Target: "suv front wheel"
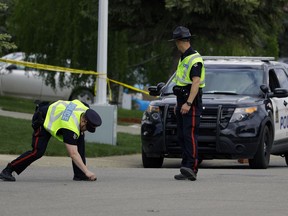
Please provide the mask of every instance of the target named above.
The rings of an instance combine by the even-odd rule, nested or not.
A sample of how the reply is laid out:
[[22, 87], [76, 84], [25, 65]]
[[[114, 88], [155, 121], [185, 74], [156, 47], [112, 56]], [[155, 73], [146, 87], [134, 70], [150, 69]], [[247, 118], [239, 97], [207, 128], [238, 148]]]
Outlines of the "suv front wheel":
[[272, 141], [269, 130], [267, 126], [266, 125], [263, 131], [262, 137], [257, 150], [256, 154], [255, 154], [253, 159], [249, 159], [249, 164], [250, 168], [259, 169], [265, 169], [268, 167], [270, 160], [270, 153]]
[[161, 156], [157, 157], [148, 157], [144, 151], [143, 150], [142, 148], [142, 163], [144, 168], [161, 168], [163, 164], [164, 159], [165, 158]]
[[286, 164], [288, 167], [288, 154], [284, 154]]

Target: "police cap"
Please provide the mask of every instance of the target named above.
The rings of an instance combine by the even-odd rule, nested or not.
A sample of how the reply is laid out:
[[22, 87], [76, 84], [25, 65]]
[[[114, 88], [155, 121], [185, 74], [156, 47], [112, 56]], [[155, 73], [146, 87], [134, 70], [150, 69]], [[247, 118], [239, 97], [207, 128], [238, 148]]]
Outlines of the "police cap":
[[86, 127], [89, 132], [94, 133], [96, 129], [96, 127], [99, 127], [102, 123], [102, 122], [101, 118], [97, 112], [92, 109], [88, 109], [87, 111], [86, 109], [85, 116], [86, 121], [87, 119], [87, 123]]
[[170, 40], [169, 41], [179, 40], [184, 39], [189, 39], [191, 36], [191, 34], [188, 28], [182, 26], [178, 26], [178, 28], [177, 26], [173, 32], [173, 38]]

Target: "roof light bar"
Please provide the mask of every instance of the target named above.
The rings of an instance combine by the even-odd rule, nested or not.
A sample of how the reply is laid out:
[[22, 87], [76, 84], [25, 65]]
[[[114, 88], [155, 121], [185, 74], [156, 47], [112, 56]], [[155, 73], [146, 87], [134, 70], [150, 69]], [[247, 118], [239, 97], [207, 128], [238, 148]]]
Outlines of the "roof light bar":
[[220, 59], [225, 60], [256, 60], [267, 61], [271, 61], [275, 60], [275, 57], [263, 57], [259, 56], [255, 57], [251, 56], [203, 56], [201, 57], [205, 60], [222, 60]]

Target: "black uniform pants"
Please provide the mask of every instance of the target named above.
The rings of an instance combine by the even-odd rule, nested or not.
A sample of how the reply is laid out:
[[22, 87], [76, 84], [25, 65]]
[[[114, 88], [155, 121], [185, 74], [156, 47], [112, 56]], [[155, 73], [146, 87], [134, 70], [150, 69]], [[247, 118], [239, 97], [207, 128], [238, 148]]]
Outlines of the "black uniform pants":
[[22, 172], [32, 163], [43, 156], [46, 150], [49, 141], [51, 137], [51, 134], [49, 133], [41, 126], [36, 131], [35, 129], [32, 135], [32, 150], [27, 151], [11, 162], [10, 164], [12, 168], [18, 175]]
[[182, 159], [181, 166], [184, 167], [191, 168], [196, 174], [198, 171], [198, 134], [200, 122], [200, 116], [202, 109], [202, 100], [193, 103], [188, 113], [186, 114], [181, 114], [180, 112], [182, 105], [187, 102], [187, 98], [181, 98], [177, 97], [176, 118], [177, 116], [177, 137], [178, 142], [181, 147], [182, 151]]
[[[15, 171], [18, 175], [26, 169], [29, 165], [43, 156], [45, 152], [48, 145], [48, 143], [51, 137], [51, 134], [47, 131], [45, 130], [43, 126], [41, 126], [37, 129], [35, 129], [32, 135], [32, 150], [27, 151], [14, 160], [9, 164], [13, 171]], [[85, 153], [85, 144], [84, 135], [80, 135], [77, 142], [78, 151], [81, 157], [84, 164], [86, 164]], [[73, 169], [74, 173], [74, 175], [80, 177], [85, 176], [81, 169], [80, 169], [72, 162]], [[37, 113], [34, 113], [32, 121], [37, 117]], [[45, 116], [48, 108], [43, 108], [47, 110], [43, 112]]]

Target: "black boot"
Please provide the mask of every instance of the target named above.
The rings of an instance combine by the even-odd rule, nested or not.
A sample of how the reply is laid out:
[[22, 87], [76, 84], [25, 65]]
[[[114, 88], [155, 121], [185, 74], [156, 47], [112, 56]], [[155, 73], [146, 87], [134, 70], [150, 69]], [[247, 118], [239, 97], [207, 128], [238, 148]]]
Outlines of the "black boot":
[[8, 164], [6, 168], [2, 170], [2, 172], [0, 174], [0, 179], [2, 179], [4, 181], [16, 181], [15, 177], [12, 175], [13, 170], [10, 164]]
[[180, 173], [180, 174], [175, 175], [174, 178], [174, 179], [179, 180], [186, 180], [189, 178], [187, 177]]
[[189, 179], [187, 180], [195, 181], [197, 178], [197, 174], [191, 169], [186, 167], [182, 167], [181, 166], [180, 171], [182, 175], [187, 177]]

